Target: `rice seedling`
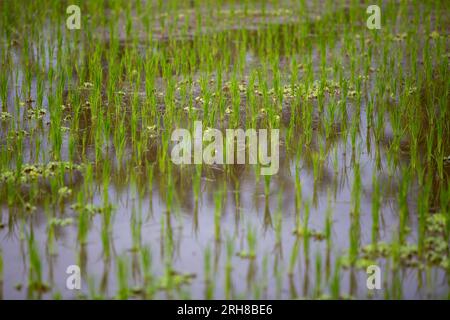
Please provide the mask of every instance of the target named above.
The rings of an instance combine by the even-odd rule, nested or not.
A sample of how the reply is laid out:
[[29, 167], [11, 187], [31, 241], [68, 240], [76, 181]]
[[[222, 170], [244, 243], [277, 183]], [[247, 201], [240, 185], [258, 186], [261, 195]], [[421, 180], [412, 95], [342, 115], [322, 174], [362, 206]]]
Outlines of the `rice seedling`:
[[34, 239], [34, 235], [32, 232], [28, 237], [27, 241], [28, 243], [29, 256], [28, 291], [28, 295], [30, 298], [35, 296], [40, 297], [42, 294], [50, 289], [48, 285], [44, 282], [42, 272], [42, 263], [39, 251], [38, 251], [36, 243]]
[[0, 298], [3, 298], [3, 275], [4, 273], [3, 268], [4, 270], [3, 263], [3, 253], [1, 249], [0, 251]]
[[232, 268], [233, 269], [231, 260], [233, 255], [234, 248], [233, 243], [230, 239], [227, 239], [226, 246], [226, 253], [225, 274], [225, 286], [224, 284], [225, 292], [225, 296], [228, 300], [232, 297], [233, 291]]
[[122, 257], [123, 258], [118, 258], [117, 263], [117, 279], [119, 288], [118, 291], [118, 298], [123, 300], [128, 298], [130, 293], [129, 294], [128, 279], [128, 271], [127, 262], [126, 258]]
[[375, 244], [377, 243], [379, 236], [380, 211], [381, 203], [381, 198], [379, 181], [377, 177], [376, 178], [376, 173], [374, 172], [372, 180], [373, 197], [372, 198], [372, 231], [371, 235], [372, 243]]
[[316, 277], [315, 282], [314, 297], [318, 298], [321, 294], [322, 270], [322, 262], [320, 253], [318, 253], [316, 254], [315, 263], [315, 275]]
[[335, 260], [334, 270], [333, 275], [330, 281], [330, 288], [331, 296], [333, 299], [337, 299], [341, 298], [341, 289], [340, 291], [341, 283], [341, 258], [339, 258]]
[[204, 265], [205, 271], [204, 269], [205, 277], [205, 299], [211, 299], [213, 298], [214, 290], [214, 281], [212, 276], [211, 263], [211, 252], [208, 246], [205, 250], [204, 257]]

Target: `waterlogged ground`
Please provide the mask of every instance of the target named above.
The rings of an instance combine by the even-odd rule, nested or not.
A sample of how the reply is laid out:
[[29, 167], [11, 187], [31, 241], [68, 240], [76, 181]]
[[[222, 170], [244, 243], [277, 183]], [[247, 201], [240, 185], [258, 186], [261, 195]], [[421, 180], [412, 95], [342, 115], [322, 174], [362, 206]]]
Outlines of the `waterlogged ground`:
[[[449, 297], [450, 165], [450, 125], [448, 57], [449, 14], [444, 2], [423, 3], [386, 1], [381, 6], [381, 30], [368, 30], [366, 7], [354, 0], [341, 5], [331, 1], [310, 1], [232, 2], [168, 2], [88, 1], [81, 6], [81, 30], [69, 30], [66, 26], [66, 3], [57, 0], [33, 3], [17, 1], [2, 1], [0, 95], [2, 103], [0, 130], [0, 291], [2, 298], [91, 298], [138, 298], [275, 298], [440, 299]], [[258, 165], [176, 165], [171, 161], [172, 131], [178, 128], [192, 129], [195, 121], [202, 120], [205, 129], [280, 129], [280, 168], [276, 175], [262, 176]], [[81, 271], [81, 290], [70, 290], [66, 285], [68, 266], [77, 264]], [[368, 290], [366, 268], [371, 265], [380, 266], [380, 290]]]

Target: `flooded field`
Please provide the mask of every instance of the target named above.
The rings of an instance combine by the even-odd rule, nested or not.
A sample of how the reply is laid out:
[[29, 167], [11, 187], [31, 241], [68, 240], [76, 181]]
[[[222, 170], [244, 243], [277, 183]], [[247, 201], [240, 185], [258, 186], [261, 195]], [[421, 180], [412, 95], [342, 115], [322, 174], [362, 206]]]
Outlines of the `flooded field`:
[[[79, 26], [76, 11], [66, 9], [73, 3], [57, 0], [41, 1], [7, 0], [0, 2], [0, 102], [0, 298], [9, 299], [446, 299], [450, 297], [449, 235], [450, 231], [450, 118], [449, 36], [450, 14], [446, 1], [382, 1], [380, 29], [368, 29], [367, 5], [359, 1], [225, 1], [127, 1], [123, 0], [79, 1]], [[224, 139], [229, 129], [256, 130], [258, 140], [265, 128], [272, 144], [266, 151], [276, 170], [266, 174], [267, 162], [251, 161], [252, 146], [259, 152], [255, 157], [261, 161], [261, 141], [249, 138], [232, 150], [232, 159], [243, 151], [245, 162], [226, 161], [225, 153], [231, 148]], [[202, 129], [200, 162], [191, 161], [196, 152], [188, 153], [189, 164], [174, 161], [176, 128], [195, 137], [198, 122]], [[380, 274], [378, 288], [370, 288], [368, 278], [374, 265]], [[71, 286], [72, 269], [81, 273], [79, 288]], [[178, 147], [194, 148], [195, 142], [182, 140]], [[269, 135], [277, 130], [279, 138]]]

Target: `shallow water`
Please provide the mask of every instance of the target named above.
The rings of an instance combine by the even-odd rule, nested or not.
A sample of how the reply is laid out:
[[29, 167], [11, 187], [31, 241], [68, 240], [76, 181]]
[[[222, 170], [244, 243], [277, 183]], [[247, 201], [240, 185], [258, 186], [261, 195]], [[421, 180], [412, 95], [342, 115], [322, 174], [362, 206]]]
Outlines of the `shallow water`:
[[[114, 184], [108, 188], [109, 200], [115, 205], [112, 230], [112, 257], [108, 260], [103, 258], [101, 239], [102, 220], [100, 214], [93, 217], [86, 246], [77, 245], [77, 224], [58, 228], [55, 255], [45, 254], [48, 235], [47, 219], [41, 208], [27, 221], [28, 228], [32, 228], [43, 259], [44, 278], [67, 299], [79, 295], [65, 288], [67, 266], [79, 263], [85, 275], [82, 292], [88, 294], [88, 279], [92, 279], [96, 288], [100, 287], [100, 280], [106, 283], [103, 293], [107, 296], [113, 296], [117, 288], [114, 260], [116, 256], [127, 256], [129, 260], [139, 259], [133, 248], [131, 221], [137, 217], [142, 220], [141, 245], [151, 248], [154, 274], [164, 275], [164, 248], [167, 244], [164, 234], [168, 230], [161, 228], [161, 222], [170, 223], [173, 246], [173, 268], [178, 271], [197, 275], [184, 289], [194, 298], [204, 298], [203, 255], [208, 246], [213, 252], [216, 287], [214, 297], [224, 298], [224, 267], [226, 260], [226, 238], [232, 238], [236, 252], [246, 248], [246, 233], [248, 226], [255, 229], [257, 241], [256, 259], [252, 261], [234, 255], [232, 259], [233, 273], [233, 287], [236, 297], [252, 297], [252, 283], [264, 282], [266, 287], [260, 298], [289, 298], [298, 296], [313, 297], [316, 284], [315, 258], [320, 254], [322, 262], [322, 283], [333, 268], [336, 257], [347, 251], [349, 244], [352, 176], [351, 147], [339, 140], [332, 148], [337, 148], [339, 157], [338, 175], [334, 174], [331, 155], [323, 169], [323, 180], [314, 183], [313, 169], [300, 159], [299, 177], [302, 183], [303, 198], [312, 203], [308, 226], [316, 231], [324, 230], [328, 192], [331, 197], [331, 209], [333, 213], [332, 248], [328, 250], [325, 241], [312, 241], [309, 250], [310, 261], [306, 262], [303, 245], [299, 246], [299, 263], [293, 276], [288, 276], [289, 259], [295, 242], [302, 240], [292, 234], [295, 224], [295, 157], [287, 158], [282, 144], [279, 173], [272, 178], [269, 197], [265, 196], [262, 182], [256, 184], [251, 165], [238, 174], [240, 184], [239, 189], [217, 169], [204, 174], [201, 185], [201, 197], [196, 211], [193, 192], [181, 180], [176, 187], [179, 197], [179, 209], [168, 218], [164, 192], [158, 188], [158, 175], [153, 186], [150, 206], [150, 196], [136, 194], [136, 187], [120, 179], [117, 188]], [[26, 241], [20, 239], [20, 226], [13, 223], [11, 227], [2, 229], [2, 246], [4, 254], [5, 298], [26, 298], [26, 290], [13, 290], [15, 284], [27, 282], [28, 269]], [[362, 246], [371, 243], [372, 174], [375, 164], [374, 155], [364, 151], [359, 155], [363, 190], [360, 221], [361, 235], [360, 242]], [[445, 271], [436, 268], [430, 271], [435, 286], [428, 289], [419, 287], [417, 273], [414, 269], [406, 268], [400, 271], [404, 298], [442, 297], [448, 290]], [[400, 178], [398, 173], [391, 178], [381, 172], [379, 181], [384, 181], [388, 193], [381, 209], [380, 241], [389, 242], [398, 232], [398, 208], [394, 197], [396, 188], [395, 181]], [[365, 285], [367, 273], [363, 270], [343, 270], [341, 282], [342, 293], [361, 298], [371, 294]], [[223, 206], [220, 222], [222, 241], [215, 241], [214, 228], [214, 193], [222, 187], [223, 179], [227, 180], [226, 201]], [[101, 206], [103, 197], [102, 187], [100, 183], [94, 185], [94, 204]], [[281, 217], [281, 242], [277, 243], [275, 233], [277, 214]], [[411, 229], [417, 230], [414, 203], [411, 201]], [[139, 286], [143, 276], [138, 272], [130, 278], [130, 283]], [[2, 206], [3, 218], [14, 216], [15, 210]], [[282, 289], [277, 291], [275, 272], [281, 273]], [[181, 297], [174, 293], [160, 291], [156, 297]], [[63, 216], [77, 218], [73, 210], [66, 208]], [[382, 260], [381, 267], [386, 278], [391, 277]], [[234, 194], [240, 192], [240, 204], [236, 207]], [[408, 236], [411, 242], [416, 241], [417, 235], [414, 231]], [[267, 270], [262, 269], [262, 259], [267, 257]], [[361, 145], [366, 146], [365, 135], [360, 135]], [[374, 296], [383, 298], [382, 290]], [[415, 198], [413, 190], [408, 198]]]
[[[390, 143], [377, 145], [372, 132], [368, 129], [365, 98], [361, 100], [359, 133], [356, 139], [357, 150], [352, 149], [350, 137], [342, 136], [339, 128], [325, 143], [326, 156], [320, 169], [320, 180], [315, 180], [311, 154], [319, 152], [324, 133], [320, 128], [318, 110], [314, 108], [312, 144], [308, 147], [292, 143], [290, 152], [286, 151], [286, 132], [290, 117], [290, 100], [283, 105], [279, 173], [271, 177], [268, 195], [264, 190], [264, 177], [256, 176], [253, 166], [233, 166], [231, 174], [226, 174], [221, 166], [203, 166], [199, 200], [196, 204], [192, 186], [195, 167], [173, 167], [172, 176], [174, 204], [172, 209], [167, 209], [168, 186], [167, 173], [161, 173], [156, 164], [153, 181], [149, 189], [148, 175], [130, 160], [119, 169], [112, 147], [103, 149], [104, 157], [111, 167], [110, 182], [106, 189], [112, 206], [110, 256], [105, 258], [102, 236], [104, 222], [102, 213], [93, 214], [85, 246], [78, 242], [78, 213], [69, 206], [77, 202], [76, 196], [69, 197], [62, 206], [43, 200], [34, 213], [22, 218], [23, 210], [16, 205], [8, 206], [5, 201], [1, 207], [1, 220], [5, 226], [0, 231], [4, 265], [3, 297], [13, 299], [30, 297], [51, 298], [57, 293], [64, 298], [91, 297], [97, 295], [109, 298], [115, 297], [119, 288], [117, 260], [125, 259], [128, 269], [128, 285], [133, 288], [141, 288], [144, 281], [140, 253], [136, 246], [149, 248], [152, 256], [152, 270], [157, 286], [162, 286], [170, 262], [170, 270], [194, 276], [174, 290], [156, 289], [155, 298], [205, 298], [205, 251], [210, 249], [214, 298], [320, 298], [330, 295], [330, 285], [338, 258], [348, 254], [353, 210], [352, 191], [356, 158], [360, 168], [361, 184], [359, 249], [372, 242], [372, 178], [375, 171], [382, 187], [383, 200], [380, 210], [379, 241], [388, 243], [397, 239], [399, 231], [399, 205], [397, 201], [402, 177], [401, 167], [409, 163], [408, 154], [399, 155], [399, 164], [390, 173], [387, 155]], [[339, 276], [341, 297], [372, 298], [388, 298], [399, 283], [402, 298], [443, 298], [449, 293], [447, 272], [441, 267], [427, 267], [425, 271], [403, 266], [396, 271], [391, 270], [388, 259], [381, 259], [377, 261], [382, 271], [382, 289], [374, 291], [366, 289], [366, 268], [344, 268]], [[93, 193], [91, 203], [102, 208], [105, 198], [105, 190], [102, 179], [103, 162], [95, 164], [95, 148], [90, 143], [83, 154], [82, 141], [77, 139], [75, 163], [92, 162], [95, 177], [91, 186]], [[27, 291], [30, 263], [26, 236], [32, 233], [41, 257], [43, 279], [50, 287], [49, 293], [39, 293]], [[327, 208], [332, 211], [331, 246], [323, 239], [309, 239], [309, 245], [305, 245], [304, 238], [294, 234], [297, 213], [304, 219], [305, 204], [310, 209], [308, 227], [319, 232], [324, 232]], [[25, 138], [23, 163], [41, 162], [46, 164], [51, 158], [47, 123], [50, 119], [49, 112], [43, 117], [41, 153], [35, 160], [33, 142]], [[409, 232], [406, 242], [416, 244], [418, 235], [417, 183], [413, 181], [407, 194]], [[73, 224], [56, 228], [54, 253], [48, 253], [49, 230], [48, 226], [49, 212], [56, 217], [73, 218]], [[82, 291], [73, 291], [66, 288], [66, 268], [74, 263], [82, 269]], [[245, 51], [246, 63], [243, 79], [248, 82], [249, 71], [260, 66], [257, 40]], [[243, 250], [248, 250], [247, 237], [250, 230], [254, 230], [256, 241], [255, 259], [247, 259], [236, 255]], [[220, 216], [220, 241], [216, 240], [215, 205], [214, 197], [220, 191], [224, 199]], [[73, 196], [82, 191], [84, 176], [78, 175], [72, 179], [66, 177]], [[62, 160], [69, 160], [69, 133], [64, 133], [62, 142]], [[356, 102], [350, 98], [346, 103], [347, 119], [350, 124], [356, 108]], [[315, 77], [318, 77], [319, 49], [315, 47], [311, 54]], [[226, 294], [226, 262], [231, 262], [231, 294]], [[301, 181], [302, 207], [296, 208], [296, 176]], [[364, 84], [363, 96], [370, 96], [375, 83], [373, 77]], [[298, 250], [298, 259], [291, 275], [289, 268], [292, 251]], [[15, 114], [13, 89], [9, 93], [9, 111]], [[160, 145], [149, 149], [147, 157], [155, 160]], [[234, 246], [231, 261], [227, 261], [227, 245], [230, 241]], [[249, 29], [248, 38], [257, 37], [259, 26]], [[36, 97], [36, 81], [34, 77], [30, 97]], [[290, 61], [280, 54], [280, 68]], [[135, 227], [140, 228], [140, 239], [133, 238]], [[377, 165], [375, 152], [379, 147], [381, 164]], [[125, 150], [125, 159], [132, 156], [128, 145]], [[274, 22], [281, 25], [293, 22], [287, 19]], [[340, 50], [340, 41], [332, 50], [331, 55]], [[195, 80], [201, 78], [203, 74], [200, 69], [194, 76]], [[45, 93], [42, 104], [46, 106], [50, 103]], [[7, 131], [2, 129], [1, 139], [5, 142]], [[389, 124], [385, 128], [386, 137], [390, 137]], [[194, 85], [194, 95], [199, 95], [200, 89]], [[89, 121], [82, 125], [90, 133]], [[16, 61], [20, 60], [20, 50], [16, 50]], [[19, 118], [23, 117], [25, 109], [19, 109]], [[66, 91], [79, 90], [75, 87], [65, 87]], [[171, 131], [172, 126], [163, 124], [165, 130]], [[134, 44], [123, 43], [120, 50]], [[20, 83], [23, 75], [20, 70], [17, 75]], [[167, 55], [165, 46], [157, 48]], [[296, 130], [294, 135], [303, 135], [302, 130]], [[289, 85], [289, 79], [283, 78], [283, 84]], [[8, 169], [13, 169], [15, 165], [12, 160]], [[189, 126], [189, 120], [183, 119], [183, 124]], [[146, 42], [139, 42], [139, 46], [145, 47]], [[329, 103], [327, 98], [324, 104], [326, 110]], [[133, 296], [141, 299], [141, 292]], [[380, 62], [374, 58], [374, 67]], [[52, 188], [44, 182], [43, 188]], [[186, 43], [194, 40], [180, 39]], [[123, 86], [128, 95], [128, 86]]]

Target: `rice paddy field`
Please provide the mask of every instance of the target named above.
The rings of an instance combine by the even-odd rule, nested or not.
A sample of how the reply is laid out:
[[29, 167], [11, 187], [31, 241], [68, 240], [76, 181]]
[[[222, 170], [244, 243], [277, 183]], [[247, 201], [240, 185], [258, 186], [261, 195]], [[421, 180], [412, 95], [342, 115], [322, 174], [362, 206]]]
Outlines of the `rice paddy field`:
[[[9, 299], [450, 299], [449, 235], [450, 231], [450, 106], [449, 47], [450, 13], [447, 1], [312, 1], [308, 0], [236, 1], [126, 1], [1, 0], [0, 4], [0, 298]], [[173, 130], [183, 128], [192, 131], [195, 121], [202, 121], [203, 129], [279, 129], [279, 170], [274, 175], [261, 175], [261, 164], [175, 164], [171, 158]], [[366, 8], [373, 3], [381, 8], [381, 29], [368, 29]], [[381, 289], [367, 288], [367, 266], [377, 265], [381, 272]], [[67, 287], [67, 267], [80, 266], [81, 288], [75, 291]], [[69, 4], [80, 6], [80, 29], [72, 29], [67, 26]]]

